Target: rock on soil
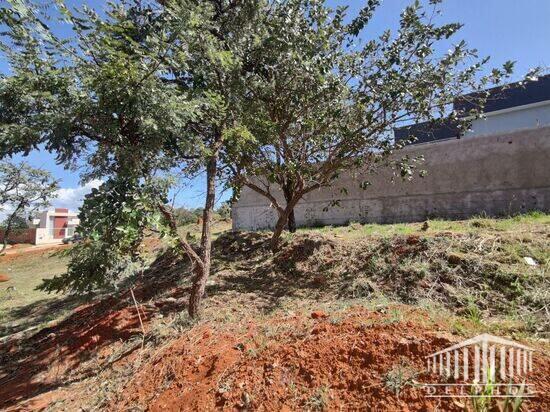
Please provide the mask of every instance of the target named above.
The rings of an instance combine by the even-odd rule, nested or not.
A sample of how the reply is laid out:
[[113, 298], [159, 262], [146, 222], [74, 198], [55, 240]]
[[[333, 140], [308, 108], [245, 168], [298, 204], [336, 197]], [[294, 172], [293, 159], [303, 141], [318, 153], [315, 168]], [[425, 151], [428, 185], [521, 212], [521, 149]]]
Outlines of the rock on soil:
[[0, 274], [0, 282], [5, 282], [10, 280], [10, 277], [4, 274]]
[[328, 316], [325, 312], [321, 311], [315, 311], [311, 313], [311, 318], [314, 319], [318, 319], [327, 318]]

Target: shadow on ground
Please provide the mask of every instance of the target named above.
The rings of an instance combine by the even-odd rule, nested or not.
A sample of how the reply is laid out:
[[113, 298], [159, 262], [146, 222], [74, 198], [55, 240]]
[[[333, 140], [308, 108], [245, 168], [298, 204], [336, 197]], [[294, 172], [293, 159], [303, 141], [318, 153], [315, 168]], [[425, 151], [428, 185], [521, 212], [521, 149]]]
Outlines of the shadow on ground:
[[30, 304], [16, 307], [4, 312], [4, 316], [3, 323], [0, 327], [0, 338], [33, 328], [37, 328], [41, 325], [59, 318], [70, 312], [79, 305], [85, 302], [86, 298], [75, 296], [68, 296], [61, 298], [58, 297], [54, 298], [41, 299]]
[[[8, 315], [13, 319], [27, 319], [16, 326], [1, 328], [4, 335], [10, 334], [34, 325], [39, 325], [66, 312], [72, 312], [59, 322], [33, 333], [23, 335], [14, 339], [9, 338], [0, 343], [0, 409], [12, 406], [46, 392], [69, 385], [96, 373], [98, 365], [93, 362], [91, 367], [80, 368], [103, 350], [114, 344], [119, 346], [120, 351], [107, 357], [106, 364], [119, 360], [133, 352], [139, 346], [130, 342], [141, 341], [141, 332], [140, 321], [128, 287], [124, 287], [118, 292], [107, 295], [96, 295], [94, 299], [86, 299], [70, 296], [60, 299], [46, 299], [33, 304], [13, 309]], [[136, 299], [141, 303], [147, 302], [175, 287], [174, 280], [179, 274], [188, 272], [189, 265], [176, 259], [172, 253], [166, 252], [158, 257], [137, 283], [134, 289]], [[149, 305], [140, 305], [141, 309], [140, 314], [143, 321], [147, 323], [156, 311]], [[180, 306], [173, 311], [185, 309]]]

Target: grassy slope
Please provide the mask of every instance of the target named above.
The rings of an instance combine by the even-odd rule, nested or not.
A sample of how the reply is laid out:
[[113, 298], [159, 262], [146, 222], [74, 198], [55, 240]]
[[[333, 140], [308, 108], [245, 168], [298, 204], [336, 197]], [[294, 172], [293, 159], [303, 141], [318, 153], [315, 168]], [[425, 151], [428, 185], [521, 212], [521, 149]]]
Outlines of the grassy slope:
[[347, 239], [355, 239], [367, 236], [386, 236], [415, 234], [432, 235], [444, 232], [461, 233], [492, 234], [518, 232], [529, 232], [533, 230], [549, 228], [550, 222], [550, 216], [542, 213], [531, 213], [524, 215], [519, 215], [511, 218], [503, 219], [496, 219], [480, 217], [476, 217], [471, 219], [458, 221], [446, 220], [428, 220], [428, 230], [422, 230], [423, 223], [404, 223], [383, 225], [375, 224], [367, 224], [351, 223], [346, 226], [342, 226], [338, 227], [328, 226], [317, 228], [300, 228], [297, 233], [322, 233], [341, 236]]
[[[12, 333], [57, 319], [69, 312], [81, 300], [61, 295], [49, 294], [36, 289], [43, 279], [51, 278], [64, 272], [67, 267], [68, 260], [55, 254], [53, 249], [48, 249], [0, 257], [0, 273], [10, 276], [10, 281], [0, 283], [0, 337]], [[231, 229], [231, 221], [216, 220], [212, 228], [214, 240], [222, 233]], [[184, 236], [188, 233], [192, 240], [197, 240], [200, 236], [200, 226], [196, 224], [190, 224], [179, 228], [180, 232]], [[29, 245], [19, 245], [17, 249], [28, 249]]]
[[[507, 219], [478, 218], [462, 221], [429, 221], [426, 231], [423, 223], [378, 225], [352, 223], [348, 226], [300, 229], [296, 234], [285, 234], [285, 241], [281, 251], [275, 257], [259, 246], [270, 234], [262, 233], [220, 238], [210, 287], [211, 295], [225, 295], [238, 290], [242, 296], [253, 295], [263, 311], [314, 303], [332, 305], [353, 304], [368, 305], [379, 300], [406, 303], [468, 318], [480, 326], [503, 327], [506, 333], [523, 334], [529, 336], [547, 336], [550, 329], [550, 216], [536, 213]], [[537, 262], [536, 266], [529, 266], [523, 257], [531, 257]]]
[[[119, 326], [120, 321], [135, 313], [133, 301], [127, 295], [114, 298], [115, 304], [106, 304], [117, 316], [104, 316], [102, 310], [89, 316], [81, 313], [69, 318], [57, 334], [63, 343], [64, 333], [90, 339], [79, 343], [82, 352], [71, 353], [73, 362], [80, 357], [91, 360], [77, 366], [82, 374], [94, 378], [82, 381], [83, 394], [72, 387], [57, 394], [66, 410], [76, 410], [80, 402], [106, 408], [115, 395], [133, 392], [121, 390], [129, 378], [154, 365], [161, 350], [168, 363], [181, 358], [182, 350], [171, 351], [171, 345], [190, 338], [193, 348], [201, 348], [195, 341], [202, 336], [218, 343], [234, 328], [237, 338], [250, 334], [250, 339], [244, 342], [243, 357], [273, 359], [267, 349], [284, 341], [285, 333], [296, 332], [290, 341], [299, 346], [310, 335], [315, 323], [311, 317], [312, 311], [324, 311], [328, 315], [329, 329], [342, 324], [356, 308], [368, 314], [357, 318], [364, 328], [379, 327], [383, 333], [393, 328], [401, 332], [401, 324], [425, 327], [427, 335], [452, 332], [455, 341], [484, 332], [510, 337], [538, 345], [531, 338], [544, 337], [548, 332], [549, 283], [550, 249], [550, 215], [533, 214], [508, 219], [472, 219], [465, 221], [429, 221], [425, 231], [422, 223], [387, 225], [362, 225], [354, 223], [344, 227], [300, 229], [296, 234], [287, 234], [280, 252], [272, 256], [265, 243], [270, 233], [221, 233], [229, 224], [214, 229], [217, 239], [214, 245], [212, 276], [208, 283], [203, 316], [198, 324], [189, 320], [184, 311], [190, 280], [188, 263], [175, 263], [169, 254], [160, 257], [143, 276], [148, 285], [136, 297], [147, 313], [145, 348], [136, 358], [115, 371], [110, 366], [111, 359], [143, 345], [138, 320], [133, 318], [133, 327]], [[54, 297], [45, 302], [40, 294], [28, 291], [23, 301], [1, 302], [11, 307], [4, 316], [23, 325], [57, 316], [73, 307], [75, 303], [63, 297]], [[62, 269], [65, 263], [47, 254], [43, 259], [26, 259], [8, 264], [0, 262], [0, 272], [9, 265], [29, 289], [46, 275]], [[54, 382], [66, 380], [55, 361], [48, 359], [35, 377], [47, 370]], [[165, 382], [164, 375], [149, 374], [144, 377], [151, 381], [151, 393], [145, 392], [146, 399], [152, 400]], [[239, 340], [213, 354], [199, 353], [192, 361], [212, 355], [216, 360]], [[301, 319], [309, 322], [302, 328], [295, 328], [289, 319]], [[197, 235], [198, 226], [192, 225], [180, 230]], [[524, 260], [525, 255], [534, 258], [538, 266], [529, 266]], [[182, 386], [199, 376], [180, 377]], [[221, 364], [219, 378], [225, 377], [227, 365]], [[51, 351], [51, 341], [42, 341], [46, 351]], [[307, 387], [302, 396], [316, 398]], [[20, 358], [28, 365], [27, 353], [23, 351]], [[208, 395], [219, 396], [214, 385]], [[373, 320], [368, 317], [381, 313], [382, 319]], [[141, 375], [135, 382], [140, 389], [143, 383]], [[120, 339], [113, 331], [130, 335]], [[212, 328], [217, 333], [203, 332], [204, 328]], [[167, 365], [159, 363], [162, 374]], [[100, 364], [101, 375], [93, 368]], [[26, 382], [28, 377], [22, 376], [18, 382]], [[29, 343], [30, 351], [35, 350], [34, 343]]]
[[[272, 289], [283, 295], [287, 286], [291, 301], [310, 298], [312, 288], [326, 289], [324, 302], [365, 297], [362, 288], [370, 289], [372, 275], [369, 270], [377, 273], [397, 271], [402, 272], [401, 280], [407, 280], [410, 273], [420, 276], [425, 272], [438, 270], [434, 263], [411, 256], [389, 264], [382, 259], [395, 244], [383, 242], [415, 235], [422, 239], [428, 239], [430, 248], [447, 247], [446, 254], [456, 256], [458, 266], [463, 266], [468, 270], [486, 270], [489, 262], [498, 265], [496, 272], [514, 275], [527, 281], [536, 278], [539, 284], [549, 278], [548, 270], [550, 263], [550, 215], [536, 213], [505, 219], [476, 218], [463, 221], [429, 220], [427, 229], [420, 223], [382, 225], [353, 223], [340, 227], [302, 228], [295, 234], [284, 234], [287, 244], [295, 242], [298, 249], [304, 249], [304, 238], [329, 240], [344, 246], [335, 252], [343, 255], [330, 257], [327, 262], [322, 254], [326, 252], [315, 247], [307, 252], [315, 255], [314, 261], [291, 262], [297, 257], [290, 256], [290, 261], [274, 263], [270, 254], [261, 252], [258, 259], [240, 253], [224, 255], [224, 250], [215, 251], [214, 273], [210, 285], [219, 283], [224, 292], [257, 291], [261, 299], [273, 299], [273, 292], [267, 297], [261, 294], [262, 280], [254, 274], [269, 273], [284, 280], [290, 276], [302, 276], [294, 282], [274, 284]], [[66, 259], [55, 256], [50, 250], [8, 258], [0, 258], [0, 273], [7, 273], [12, 280], [0, 284], [0, 320], [5, 330], [0, 330], [0, 335], [11, 333], [36, 324], [52, 320], [74, 307], [75, 300], [57, 295], [49, 295], [34, 289], [43, 279], [62, 273], [66, 267]], [[358, 258], [345, 255], [345, 251], [353, 249], [360, 241], [378, 247], [376, 259], [371, 259], [371, 266], [355, 268], [347, 277], [342, 275], [342, 266], [347, 268], [348, 262], [337, 260]], [[487, 303], [476, 301], [476, 296], [466, 289], [457, 293], [463, 301], [460, 313], [478, 321], [489, 313], [482, 313]], [[196, 223], [180, 228], [180, 233], [187, 234], [192, 239], [198, 239], [201, 230]], [[229, 221], [217, 221], [213, 228], [215, 239], [232, 227]], [[539, 264], [535, 267], [528, 266], [524, 260], [525, 255], [534, 258]], [[514, 307], [510, 310], [509, 318], [526, 317]], [[542, 302], [548, 302], [548, 290], [539, 290], [543, 296], [534, 297]], [[255, 285], [242, 284], [234, 280], [246, 277]], [[477, 259], [479, 266], [472, 268], [466, 266]], [[323, 274], [330, 276], [328, 281], [317, 277]], [[444, 237], [451, 240], [443, 243], [438, 240]], [[508, 288], [509, 281], [505, 279], [501, 283]], [[450, 265], [442, 269], [457, 271]], [[263, 241], [268, 234], [258, 234]], [[311, 277], [303, 276], [300, 267]], [[7, 291], [10, 286], [15, 287], [15, 291]], [[364, 249], [356, 253], [367, 253]]]
[[[178, 231], [180, 235], [185, 236], [192, 237], [192, 239], [199, 240], [201, 232], [201, 228], [199, 224], [193, 223], [179, 227]], [[230, 230], [231, 230], [231, 220], [221, 220], [215, 219], [212, 226], [212, 230], [213, 238], [215, 239], [221, 234]]]

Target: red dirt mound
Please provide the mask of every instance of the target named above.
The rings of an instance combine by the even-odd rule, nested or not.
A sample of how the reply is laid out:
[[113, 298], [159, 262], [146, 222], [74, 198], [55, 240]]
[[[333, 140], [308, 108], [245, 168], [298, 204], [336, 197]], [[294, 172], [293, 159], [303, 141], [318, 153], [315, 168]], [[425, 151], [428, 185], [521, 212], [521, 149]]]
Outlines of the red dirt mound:
[[[118, 362], [124, 362], [133, 355], [135, 349], [140, 347], [142, 331], [135, 305], [129, 289], [78, 307], [65, 319], [32, 335], [17, 333], [0, 341], [0, 410], [37, 410], [60, 395], [53, 392], [59, 392], [67, 385], [78, 382], [84, 382], [88, 377], [96, 375], [103, 368], [108, 369]], [[134, 292], [139, 305], [141, 317], [147, 331], [153, 313], [160, 314], [166, 311], [181, 310], [181, 303], [176, 299], [187, 291], [174, 285], [169, 272], [178, 269], [174, 264], [174, 259], [168, 254], [164, 254], [151, 265], [155, 268], [155, 276], [149, 280], [155, 284], [153, 288], [145, 281], [137, 285]], [[165, 292], [167, 297], [172, 297], [173, 301], [159, 301], [154, 304], [145, 304], [157, 295]], [[52, 249], [41, 249], [39, 253], [49, 253]], [[77, 392], [61, 396], [78, 397]]]
[[[145, 408], [152, 411], [201, 410], [313, 410], [317, 409], [340, 410], [415, 411], [426, 410], [461, 410], [450, 401], [427, 398], [422, 388], [415, 386], [411, 380], [399, 382], [401, 366], [417, 372], [413, 374], [415, 380], [433, 382], [436, 377], [425, 374], [425, 356], [461, 340], [449, 334], [434, 332], [417, 320], [425, 315], [411, 311], [407, 316], [418, 321], [395, 322], [382, 314], [357, 308], [341, 320], [322, 319], [312, 320], [308, 317], [294, 317], [269, 321], [261, 326], [249, 322], [245, 331], [215, 332], [205, 326], [197, 327], [159, 353], [140, 370], [112, 403], [109, 409], [122, 410]], [[535, 372], [531, 378], [539, 393], [538, 397], [528, 401], [529, 410], [544, 410], [550, 400], [549, 358], [541, 355], [535, 359]], [[398, 371], [390, 378], [391, 370]]]
[[10, 280], [10, 277], [4, 274], [0, 274], [0, 282], [5, 282]]
[[[116, 346], [140, 331], [137, 311], [131, 306], [120, 308], [120, 299], [110, 298], [94, 304], [81, 306], [69, 317], [57, 325], [42, 330], [25, 341], [8, 341], [0, 346], [0, 409], [10, 406], [30, 398], [39, 393], [48, 391], [67, 383], [67, 377], [85, 360], [102, 351], [111, 354]], [[145, 310], [141, 317], [148, 319], [148, 314]]]

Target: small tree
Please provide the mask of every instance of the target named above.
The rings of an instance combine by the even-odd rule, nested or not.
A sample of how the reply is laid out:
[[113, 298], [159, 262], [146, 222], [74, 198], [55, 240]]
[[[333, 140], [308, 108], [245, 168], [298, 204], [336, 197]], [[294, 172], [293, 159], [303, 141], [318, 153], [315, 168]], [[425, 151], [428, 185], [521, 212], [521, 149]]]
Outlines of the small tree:
[[423, 121], [453, 121], [467, 126], [464, 116], [468, 115], [470, 120], [479, 115], [479, 110], [465, 113], [448, 110], [453, 99], [465, 92], [477, 91], [511, 73], [513, 63], [507, 62], [502, 69], [494, 69], [488, 77], [480, 74], [488, 59], [478, 59], [476, 51], [468, 48], [464, 40], [452, 45], [447, 53], [439, 56], [436, 48], [459, 31], [461, 23], [436, 25], [433, 18], [439, 13], [434, 0], [434, 11], [426, 11], [417, 0], [402, 12], [398, 31], [393, 35], [389, 30], [360, 46], [358, 37], [370, 20], [379, 2], [372, 0], [347, 24], [346, 8], [328, 9], [323, 0], [290, 0], [274, 4], [262, 27], [266, 32], [260, 45], [253, 50], [255, 69], [247, 78], [242, 126], [251, 138], [242, 140], [243, 145], [229, 147], [225, 157], [235, 194], [244, 186], [264, 196], [278, 214], [270, 246], [276, 251], [283, 228], [296, 229], [294, 210], [298, 202], [308, 193], [331, 184], [342, 172], [356, 168], [373, 171], [384, 165], [395, 168], [400, 176], [411, 178], [417, 159], [394, 156], [407, 142], [393, 141], [393, 128], [401, 124]]
[[4, 223], [4, 236], [3, 245], [0, 253], [4, 251], [7, 245], [8, 238], [10, 234], [24, 215], [29, 214], [38, 209], [48, 206], [51, 199], [56, 197], [56, 192], [59, 188], [58, 183], [48, 171], [41, 169], [32, 167], [24, 161], [18, 164], [6, 161], [0, 162], [0, 211], [8, 213]]
[[202, 210], [191, 210], [184, 207], [174, 208], [173, 212], [177, 225], [181, 226], [197, 222], [199, 218], [202, 214]]
[[230, 219], [231, 217], [231, 205], [229, 201], [223, 202], [216, 211], [217, 214], [223, 219]]

